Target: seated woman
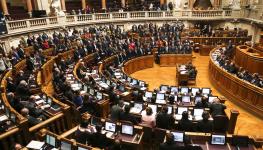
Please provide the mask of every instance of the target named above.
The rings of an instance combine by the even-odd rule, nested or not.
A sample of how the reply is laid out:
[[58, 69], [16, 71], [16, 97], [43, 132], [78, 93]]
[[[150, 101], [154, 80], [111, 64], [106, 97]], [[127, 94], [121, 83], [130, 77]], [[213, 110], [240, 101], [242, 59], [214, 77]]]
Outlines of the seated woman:
[[202, 115], [203, 120], [199, 121], [197, 124], [197, 131], [202, 132], [212, 132], [213, 130], [213, 121], [209, 120], [209, 113], [206, 111], [204, 111]]
[[188, 131], [192, 131], [193, 130], [193, 126], [192, 122], [188, 119], [188, 112], [186, 111], [185, 110], [182, 114], [182, 119], [179, 121], [178, 126], [179, 130]]
[[142, 120], [141, 124], [148, 126], [152, 128], [155, 127], [156, 123], [155, 115], [153, 114], [152, 109], [151, 107], [147, 107], [146, 109], [142, 111], [141, 116], [142, 114], [141, 122]]

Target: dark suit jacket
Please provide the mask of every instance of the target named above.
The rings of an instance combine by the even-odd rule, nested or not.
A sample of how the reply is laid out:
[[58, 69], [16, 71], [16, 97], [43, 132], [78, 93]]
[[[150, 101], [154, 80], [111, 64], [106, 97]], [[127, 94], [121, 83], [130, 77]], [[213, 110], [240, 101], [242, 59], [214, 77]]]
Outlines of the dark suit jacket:
[[199, 121], [197, 124], [197, 131], [202, 132], [212, 132], [213, 130], [213, 121], [208, 121], [210, 120], [206, 121], [202, 120], [203, 121]]
[[33, 116], [28, 116], [27, 118], [29, 122], [29, 125], [32, 126], [36, 125], [41, 122], [41, 121], [36, 118], [32, 117]]
[[91, 138], [91, 145], [94, 147], [98, 147], [102, 149], [103, 148], [107, 147], [109, 144], [108, 140], [105, 134], [98, 133], [94, 133]]
[[174, 142], [170, 143], [162, 143], [159, 148], [159, 150], [183, 150], [183, 147], [179, 146]]
[[163, 113], [158, 113], [156, 119], [156, 125], [158, 128], [167, 129], [172, 129], [172, 128], [174, 125], [175, 120], [172, 115], [167, 114]]
[[129, 121], [133, 123], [133, 124], [137, 124], [136, 118], [131, 114], [129, 113], [122, 112], [120, 116], [120, 120]]
[[192, 131], [193, 129], [193, 123], [189, 120], [180, 120], [178, 124], [178, 126], [179, 130], [188, 131]]
[[220, 115], [224, 115], [224, 109], [226, 109], [226, 106], [224, 104], [218, 103], [220, 104], [216, 103], [215, 104], [211, 104], [210, 107], [211, 112], [212, 116]]

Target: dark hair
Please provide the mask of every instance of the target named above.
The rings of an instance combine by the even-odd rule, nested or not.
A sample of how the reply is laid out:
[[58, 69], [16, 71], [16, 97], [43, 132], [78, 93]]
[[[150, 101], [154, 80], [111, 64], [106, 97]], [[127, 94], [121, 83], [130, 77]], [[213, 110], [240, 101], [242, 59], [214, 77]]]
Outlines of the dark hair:
[[188, 120], [188, 112], [186, 111], [185, 110], [182, 114], [182, 120]]
[[149, 115], [147, 116], [152, 115], [153, 111], [152, 113], [152, 108], [151, 107], [147, 107], [146, 110], [146, 115]]
[[163, 105], [162, 110], [163, 113], [167, 113], [168, 111], [168, 107], [165, 105]]
[[96, 127], [95, 127], [98, 133], [100, 133], [102, 128], [102, 126], [100, 125], [96, 125]]
[[88, 122], [87, 120], [82, 120], [80, 124], [80, 127], [85, 128], [87, 127], [89, 123]]
[[167, 133], [166, 136], [166, 142], [168, 143], [172, 143], [174, 140], [174, 135], [171, 133]]
[[206, 111], [204, 111], [202, 115], [203, 121], [208, 121], [209, 117], [209, 113]]
[[124, 109], [125, 113], [129, 113], [130, 109], [130, 105], [125, 105]]

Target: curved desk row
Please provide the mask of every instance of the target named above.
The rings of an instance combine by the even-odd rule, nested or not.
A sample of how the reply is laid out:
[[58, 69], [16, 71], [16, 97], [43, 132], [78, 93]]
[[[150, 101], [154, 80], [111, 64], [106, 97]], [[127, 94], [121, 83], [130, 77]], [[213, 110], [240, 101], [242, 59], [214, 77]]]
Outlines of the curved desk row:
[[262, 51], [250, 47], [245, 45], [241, 45], [243, 46], [237, 46], [236, 49], [235, 58], [235, 62], [238, 66], [242, 67], [247, 70], [251, 73], [260, 73], [258, 74], [263, 75], [263, 52], [260, 52]]
[[[3, 77], [1, 81], [1, 93], [2, 91], [1, 97], [5, 105], [9, 110], [9, 111], [15, 115], [15, 122], [17, 126], [17, 128], [12, 129], [3, 134], [0, 134], [0, 147], [4, 148], [3, 149], [3, 150], [8, 149], [10, 149], [10, 145], [14, 145], [15, 141], [24, 144], [22, 143], [26, 143], [31, 139], [37, 138], [36, 137], [36, 133], [43, 128], [47, 128], [53, 132], [57, 133], [61, 133], [65, 131], [66, 130], [71, 128], [72, 124], [71, 118], [69, 110], [69, 106], [57, 100], [52, 97], [52, 102], [57, 105], [61, 108], [59, 112], [55, 115], [56, 114], [51, 114], [48, 119], [34, 126], [30, 127], [28, 123], [28, 119], [24, 117], [15, 110], [8, 102], [6, 89], [7, 83], [6, 79], [9, 77], [15, 77], [17, 73], [21, 70], [24, 70], [26, 66], [26, 60], [23, 60], [16, 64], [13, 69], [8, 71]], [[37, 73], [37, 82], [39, 86], [44, 85], [41, 83], [45, 83], [47, 79], [47, 77], [49, 82], [52, 78], [52, 71], [55, 60], [56, 57], [51, 57], [51, 59], [44, 65], [42, 67]], [[62, 56], [66, 55], [67, 57], [69, 52], [64, 52], [66, 53], [61, 54]], [[50, 68], [52, 69], [47, 69]]]
[[238, 104], [247, 110], [256, 115], [262, 118], [263, 118], [263, 89], [253, 85], [243, 80], [242, 80], [235, 76], [222, 69], [220, 66], [216, 65], [211, 56], [212, 53], [210, 53], [210, 60], [209, 64], [210, 78], [212, 82], [212, 83], [216, 88], [218, 90], [230, 100]]
[[132, 59], [128, 61], [124, 64], [124, 72], [128, 75], [129, 75], [137, 71], [149, 68], [152, 68], [153, 67], [154, 59], [153, 55], [149, 55], [147, 56], [143, 56], [136, 58]]
[[161, 54], [160, 57], [160, 66], [163, 67], [176, 66], [176, 64], [184, 64], [190, 62], [192, 62], [192, 54]]

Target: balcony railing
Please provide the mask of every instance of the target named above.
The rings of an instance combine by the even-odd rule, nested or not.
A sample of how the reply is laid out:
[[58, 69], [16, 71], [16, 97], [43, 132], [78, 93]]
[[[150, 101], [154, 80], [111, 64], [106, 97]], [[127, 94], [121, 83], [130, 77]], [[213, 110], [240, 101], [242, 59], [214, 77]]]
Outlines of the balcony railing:
[[194, 20], [207, 20], [211, 19], [212, 20], [232, 19], [243, 18], [248, 16], [248, 14], [242, 10], [205, 10], [199, 11], [184, 10], [180, 11], [149, 11], [127, 12], [122, 12], [100, 13], [91, 14], [77, 15], [71, 15], [56, 17], [49, 17], [37, 19], [32, 19], [12, 21], [7, 21], [7, 28], [9, 34], [23, 32], [29, 32], [35, 30], [42, 30], [48, 27], [52, 27], [67, 26], [78, 24], [89, 24], [109, 22], [118, 21], [125, 21], [132, 22], [130, 21], [153, 20], [178, 20], [176, 19], [187, 20], [189, 19]]

